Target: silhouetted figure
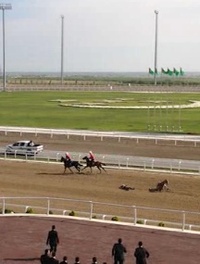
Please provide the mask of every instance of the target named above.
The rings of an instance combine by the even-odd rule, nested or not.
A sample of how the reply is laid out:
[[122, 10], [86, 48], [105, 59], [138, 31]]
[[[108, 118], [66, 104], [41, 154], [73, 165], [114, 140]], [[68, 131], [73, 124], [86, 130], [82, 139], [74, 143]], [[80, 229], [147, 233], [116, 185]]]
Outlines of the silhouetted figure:
[[146, 260], [149, 256], [149, 252], [143, 247], [143, 245], [142, 241], [140, 241], [138, 242], [138, 246], [135, 250], [134, 255], [136, 259], [136, 264], [147, 264], [147, 262]]
[[114, 258], [114, 264], [122, 264], [124, 263], [125, 255], [124, 253], [128, 252], [127, 251], [125, 247], [122, 243], [122, 239], [120, 238], [119, 238], [117, 243], [114, 244], [112, 250], [112, 255]]
[[49, 264], [50, 257], [49, 254], [49, 250], [47, 249], [45, 249], [44, 254], [43, 253], [40, 257], [40, 260], [41, 264]]
[[64, 256], [62, 262], [61, 260], [60, 264], [67, 264], [68, 263], [67, 258], [67, 256]]
[[52, 230], [48, 232], [48, 235], [46, 243], [48, 245], [50, 245], [50, 252], [56, 252], [57, 250], [57, 245], [59, 244], [59, 240], [58, 233], [55, 229], [55, 225], [53, 225], [52, 228]]

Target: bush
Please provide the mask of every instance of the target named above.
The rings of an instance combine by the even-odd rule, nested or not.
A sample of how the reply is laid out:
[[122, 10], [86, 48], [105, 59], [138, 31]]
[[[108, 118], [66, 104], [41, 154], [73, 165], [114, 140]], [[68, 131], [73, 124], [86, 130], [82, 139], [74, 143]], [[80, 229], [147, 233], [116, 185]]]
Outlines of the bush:
[[33, 209], [29, 207], [28, 207], [26, 211], [27, 214], [32, 214], [33, 213]]
[[69, 216], [75, 216], [75, 212], [72, 210], [69, 214]]
[[[5, 213], [4, 211], [5, 214], [14, 213], [14, 211], [10, 209], [5, 209]], [[0, 211], [0, 214], [2, 214], [2, 208]]]
[[144, 224], [144, 221], [142, 220], [137, 220], [136, 223], [139, 224]]
[[53, 212], [54, 211], [49, 210], [49, 214], [51, 214], [52, 216]]
[[93, 214], [92, 219], [97, 219], [97, 217], [98, 216], [94, 215]]
[[114, 216], [110, 219], [113, 221], [119, 221], [119, 218], [116, 216]]
[[159, 221], [158, 226], [163, 227], [166, 225], [162, 222], [160, 222]]

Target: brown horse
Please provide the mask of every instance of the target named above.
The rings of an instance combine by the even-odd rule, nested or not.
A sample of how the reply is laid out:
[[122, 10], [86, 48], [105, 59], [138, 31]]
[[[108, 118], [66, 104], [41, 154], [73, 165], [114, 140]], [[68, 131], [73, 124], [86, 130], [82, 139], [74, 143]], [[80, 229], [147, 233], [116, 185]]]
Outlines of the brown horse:
[[159, 182], [158, 182], [155, 188], [149, 188], [149, 191], [152, 192], [160, 192], [164, 190], [169, 190], [168, 185], [169, 183], [167, 179], [163, 180], [165, 181]]
[[92, 161], [86, 156], [82, 158], [84, 159], [83, 160], [87, 161], [86, 162], [86, 166], [82, 169], [82, 171], [87, 168], [89, 167], [91, 171], [92, 174], [92, 167], [97, 167], [101, 174], [102, 169], [103, 170], [106, 172], [105, 168], [102, 166], [106, 166], [106, 164], [99, 161]]

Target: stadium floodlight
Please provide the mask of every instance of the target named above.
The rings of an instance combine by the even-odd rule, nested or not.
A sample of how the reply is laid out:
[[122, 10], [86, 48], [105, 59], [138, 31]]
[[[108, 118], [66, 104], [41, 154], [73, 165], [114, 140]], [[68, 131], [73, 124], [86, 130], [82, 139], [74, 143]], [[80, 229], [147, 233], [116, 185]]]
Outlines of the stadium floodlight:
[[157, 85], [157, 50], [158, 34], [158, 13], [160, 13], [156, 10], [154, 11], [155, 15], [155, 46], [154, 61], [154, 85]]
[[0, 10], [2, 10], [2, 21], [3, 37], [3, 91], [7, 90], [6, 89], [6, 53], [5, 36], [5, 19], [4, 12], [5, 10], [9, 10], [13, 8], [12, 7], [11, 4], [1, 3], [0, 4]]

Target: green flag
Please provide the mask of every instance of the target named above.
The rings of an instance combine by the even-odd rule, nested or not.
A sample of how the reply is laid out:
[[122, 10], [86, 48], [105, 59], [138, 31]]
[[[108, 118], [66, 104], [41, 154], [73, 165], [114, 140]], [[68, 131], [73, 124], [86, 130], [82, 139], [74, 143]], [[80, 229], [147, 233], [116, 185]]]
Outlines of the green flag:
[[150, 68], [149, 69], [149, 74], [154, 75], [154, 71]]
[[168, 74], [167, 70], [166, 72], [162, 67], [161, 69], [161, 73], [164, 74]]
[[173, 67], [173, 72], [177, 77], [179, 75], [179, 71], [174, 68]]
[[171, 71], [168, 67], [167, 72], [167, 73], [170, 77], [171, 76], [173, 75], [173, 71]]

